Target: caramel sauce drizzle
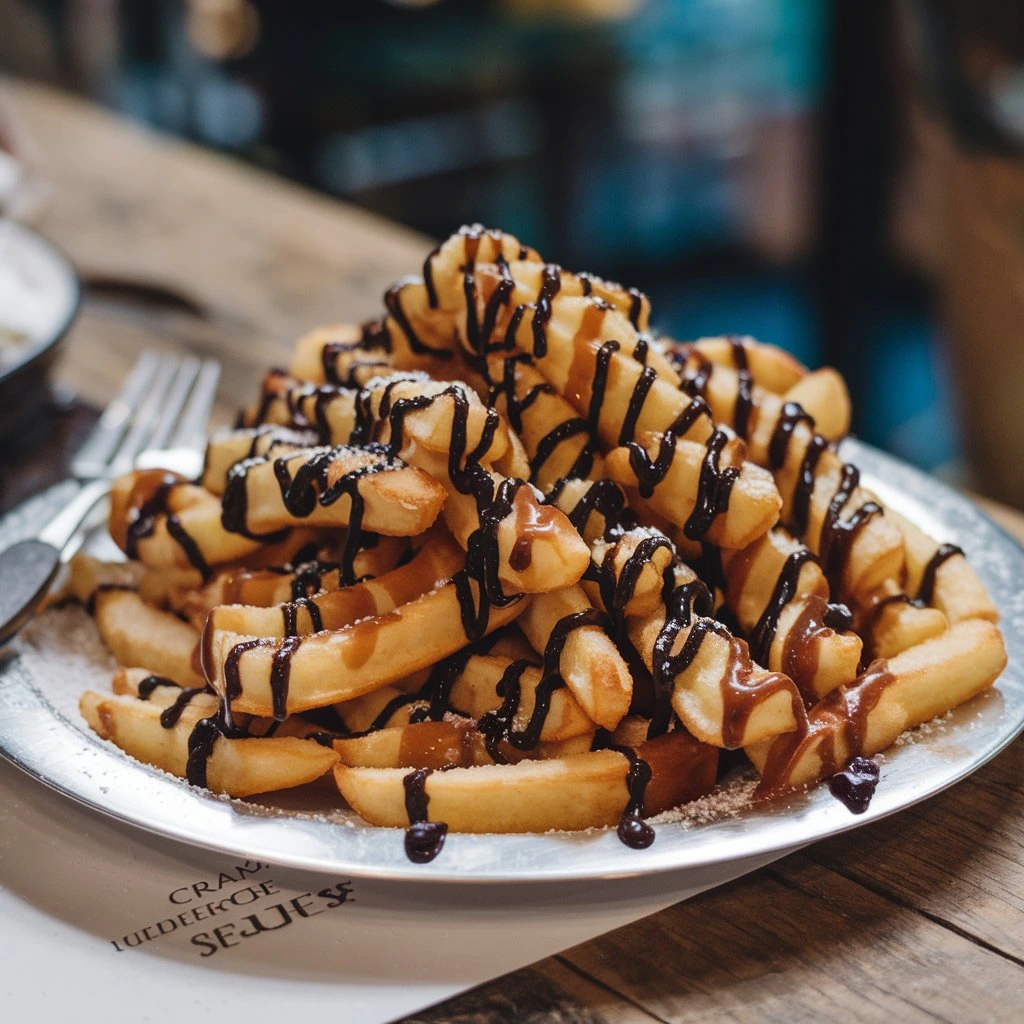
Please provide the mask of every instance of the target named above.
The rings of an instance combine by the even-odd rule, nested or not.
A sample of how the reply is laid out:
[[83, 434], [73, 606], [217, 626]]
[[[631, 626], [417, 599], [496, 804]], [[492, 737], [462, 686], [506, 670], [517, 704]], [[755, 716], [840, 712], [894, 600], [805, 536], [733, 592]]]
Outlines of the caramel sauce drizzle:
[[841, 770], [848, 761], [865, 753], [865, 740], [871, 714], [894, 679], [885, 659], [876, 659], [851, 685], [838, 688], [820, 701], [794, 732], [777, 736], [770, 746], [757, 793], [762, 796], [772, 796], [786, 788], [792, 771], [801, 758], [813, 751], [818, 754], [821, 762], [819, 778], [827, 778]]

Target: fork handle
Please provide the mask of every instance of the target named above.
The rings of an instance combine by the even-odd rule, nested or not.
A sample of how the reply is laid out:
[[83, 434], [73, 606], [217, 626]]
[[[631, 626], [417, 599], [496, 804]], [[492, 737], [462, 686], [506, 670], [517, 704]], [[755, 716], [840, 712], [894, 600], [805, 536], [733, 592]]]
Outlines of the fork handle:
[[0, 644], [6, 643], [32, 616], [45, 597], [61, 563], [61, 550], [39, 539], [29, 539], [16, 544], [0, 553]]
[[111, 484], [109, 480], [95, 480], [83, 485], [55, 517], [45, 524], [36, 537], [15, 544], [0, 553], [0, 645], [6, 643], [26, 624], [42, 603], [61, 564], [63, 552], [96, 504], [109, 493]]

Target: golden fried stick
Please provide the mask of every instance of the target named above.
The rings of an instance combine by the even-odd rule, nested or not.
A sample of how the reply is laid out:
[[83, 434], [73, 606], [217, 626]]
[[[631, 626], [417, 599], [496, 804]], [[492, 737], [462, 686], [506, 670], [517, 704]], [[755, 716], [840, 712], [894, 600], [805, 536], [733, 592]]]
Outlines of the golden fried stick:
[[707, 589], [690, 569], [680, 565], [674, 569], [674, 588], [654, 614], [626, 621], [629, 638], [654, 678], [656, 703], [653, 721], [656, 732], [667, 728], [672, 708], [689, 731], [701, 741], [730, 749], [753, 742], [752, 736], [763, 738], [794, 730], [803, 716], [803, 703], [796, 686], [786, 675], [767, 671], [752, 662], [745, 641], [735, 637], [723, 625], [708, 616], [711, 602]]
[[612, 730], [628, 711], [632, 695], [633, 681], [628, 667], [612, 641], [602, 627], [602, 616], [596, 612], [582, 588], [577, 585], [552, 592], [536, 595], [517, 621], [529, 642], [557, 672], [576, 698], [586, 715], [597, 725]]
[[309, 596], [292, 597], [287, 595], [272, 606], [261, 607], [247, 604], [221, 604], [210, 610], [205, 622], [205, 630], [219, 630], [264, 637], [286, 637], [342, 628], [368, 616], [383, 615], [450, 580], [464, 564], [464, 555], [458, 545], [441, 530], [433, 533], [409, 562], [377, 578], [348, 586], [341, 586], [337, 569], [317, 581], [328, 585], [323, 591]]
[[[430, 822], [444, 823], [452, 832], [505, 833], [582, 829], [620, 824], [621, 833], [635, 830], [634, 819], [655, 814], [707, 793], [714, 785], [717, 761], [716, 752], [697, 742], [681, 730], [643, 744], [635, 753], [604, 750], [553, 760], [527, 760], [514, 765], [479, 766], [426, 773], [422, 782]], [[405, 797], [408, 773], [400, 769], [363, 769], [338, 766], [334, 775], [340, 791], [352, 808], [370, 823], [400, 828], [411, 825]], [[650, 776], [638, 808], [633, 808], [634, 799], [627, 778], [637, 757], [649, 767]]]
[[656, 529], [635, 526], [613, 539], [597, 536], [591, 546], [594, 565], [587, 575], [583, 586], [591, 600], [611, 616], [636, 618], [654, 614], [662, 600], [665, 574], [675, 559], [675, 549], [669, 538]]
[[495, 539], [497, 551], [483, 557], [491, 588], [498, 580], [506, 594], [544, 592], [570, 586], [580, 578], [589, 560], [589, 550], [560, 511], [543, 503], [530, 485], [520, 480], [505, 478], [479, 464], [464, 466], [453, 479], [449, 474], [450, 460], [418, 449], [403, 449], [402, 456], [441, 483], [447, 492], [443, 515], [449, 530], [464, 548], [480, 546], [482, 555], [489, 536]]
[[671, 368], [646, 332], [650, 309], [649, 300], [642, 292], [586, 274], [573, 274], [554, 264], [543, 264], [536, 260], [503, 260], [496, 262], [477, 261], [462, 268], [459, 288], [453, 289], [455, 320], [460, 339], [472, 362], [481, 368], [490, 352], [515, 349], [515, 334], [526, 311], [533, 311], [533, 353], [542, 353], [546, 346], [545, 332], [554, 299], [589, 298], [594, 306], [614, 311], [622, 320], [613, 320], [609, 325], [625, 338], [631, 353], [635, 348], [641, 362], [650, 355], [669, 379], [674, 379]]
[[758, 351], [758, 346], [749, 339], [724, 339], [732, 354], [732, 361], [710, 362], [696, 346], [672, 346], [669, 355], [683, 379], [683, 391], [707, 400], [717, 423], [727, 425], [750, 443], [750, 457], [761, 466], [770, 465], [769, 449], [776, 425], [788, 405], [800, 405], [800, 418], [810, 420], [819, 434], [830, 440], [838, 440], [848, 432], [850, 417], [850, 398], [844, 382], [838, 372], [828, 368], [806, 373], [780, 396], [757, 384], [748, 361], [751, 353]]
[[856, 677], [862, 651], [862, 640], [850, 630], [852, 616], [844, 606], [829, 605], [829, 586], [813, 553], [781, 529], [775, 529], [740, 552], [722, 552], [727, 603], [750, 641], [750, 652], [755, 661], [792, 678], [809, 704], [815, 702], [836, 687]]
[[762, 774], [761, 792], [770, 793], [824, 779], [844, 767], [856, 755], [870, 756], [890, 746], [901, 733], [957, 706], [989, 687], [1007, 664], [1002, 636], [994, 624], [978, 618], [956, 622], [944, 633], [888, 659], [875, 660], [854, 682], [833, 692], [811, 710], [807, 718], [794, 733], [748, 747], [746, 752]]
[[207, 445], [203, 474], [201, 480], [202, 486], [212, 493], [219, 495], [223, 494], [231, 468], [239, 462], [253, 457], [276, 456], [314, 447], [320, 443], [317, 432], [308, 430], [296, 430], [280, 424], [266, 423], [261, 425], [218, 431], [210, 439]]
[[242, 635], [213, 628], [203, 639], [203, 664], [206, 676], [232, 709], [280, 719], [287, 713], [328, 705], [371, 691], [440, 661], [473, 640], [513, 620], [526, 607], [522, 598], [489, 608], [476, 583], [460, 572], [452, 581], [381, 616], [370, 616], [342, 629], [280, 639]]
[[520, 355], [489, 360], [489, 377], [494, 382], [490, 387], [489, 403], [503, 415], [523, 442], [529, 457], [530, 480], [546, 493], [565, 477], [590, 477], [597, 479], [603, 476], [603, 463], [589, 422], [558, 394], [542, 375]]
[[[212, 752], [203, 767], [202, 785], [214, 792], [241, 797], [298, 786], [319, 778], [337, 764], [338, 756], [331, 748], [294, 737], [229, 738], [221, 736], [213, 744]], [[129, 696], [111, 696], [86, 690], [80, 701], [80, 711], [90, 726], [101, 738], [109, 740], [133, 757], [183, 779], [189, 777], [190, 740], [200, 722], [212, 712], [205, 702], [185, 706], [176, 721], [168, 727], [161, 720], [165, 710], [159, 704]]]
[[[531, 355], [539, 372], [585, 417], [607, 445], [625, 444], [641, 431], [664, 431], [676, 423], [675, 433], [695, 441], [705, 442], [713, 430], [708, 407], [679, 390], [680, 378], [664, 357], [655, 358], [655, 350], [649, 348], [645, 364], [634, 357], [638, 337], [622, 316], [599, 301], [582, 297], [554, 300], [552, 317], [545, 325], [545, 348], [537, 353], [533, 329], [535, 314], [531, 307], [520, 307], [528, 311], [515, 326], [515, 340], [519, 349]], [[632, 346], [622, 336], [627, 332], [635, 339]]]
[[299, 450], [276, 458], [254, 457], [236, 464], [230, 472], [223, 500], [225, 528], [247, 536], [264, 534], [299, 523], [327, 526], [347, 526], [395, 536], [414, 536], [425, 531], [435, 520], [444, 501], [444, 490], [424, 472], [407, 466], [384, 450], [340, 446]]
[[475, 731], [475, 723], [468, 719], [457, 720], [452, 719], [438, 722], [427, 721], [381, 729], [361, 736], [335, 739], [332, 745], [339, 758], [339, 763], [345, 766], [371, 768], [418, 768], [441, 769], [451, 766], [464, 767], [488, 761], [479, 759], [482, 753], [482, 745]]
[[86, 606], [92, 606], [94, 595], [101, 591], [113, 589], [134, 590], [149, 604], [161, 608], [179, 610], [184, 600], [202, 585], [202, 577], [194, 569], [152, 569], [139, 562], [110, 562], [102, 560], [80, 550], [70, 560], [67, 587], [53, 596], [57, 599], [70, 595]]
[[101, 589], [93, 596], [93, 612], [99, 635], [120, 665], [143, 667], [154, 673], [169, 677], [184, 686], [201, 685], [204, 681], [193, 665], [193, 655], [200, 636], [194, 628], [170, 613], [149, 605], [134, 591], [119, 589]]
[[667, 349], [667, 355], [678, 367], [695, 352], [712, 364], [740, 369], [744, 367], [748, 370], [754, 383], [767, 390], [780, 395], [788, 391], [808, 374], [808, 369], [790, 354], [777, 346], [758, 341], [748, 336], [703, 337], [689, 344], [660, 339]]
[[499, 748], [500, 761], [494, 760], [474, 722], [452, 717], [440, 722], [426, 721], [386, 728], [360, 736], [335, 739], [332, 745], [342, 764], [350, 767], [446, 769], [496, 763], [517, 763], [521, 760], [559, 758], [589, 752], [594, 732], [565, 741], [539, 743], [527, 751], [519, 750], [504, 741]]
[[393, 371], [390, 355], [390, 339], [381, 320], [367, 322], [359, 326], [350, 324], [332, 324], [319, 326], [302, 336], [296, 344], [289, 370], [290, 374], [298, 380], [315, 384], [333, 384], [351, 388], [361, 388], [371, 378], [388, 374]]
[[888, 580], [868, 596], [864, 604], [854, 608], [859, 630], [864, 639], [865, 648], [873, 658], [889, 658], [944, 632], [949, 624], [946, 615], [938, 609], [921, 606], [894, 580]]
[[693, 540], [705, 540], [728, 549], [743, 547], [765, 533], [778, 519], [781, 501], [770, 473], [744, 459], [745, 451], [742, 442], [717, 431], [704, 445], [666, 435], [641, 432], [635, 440], [608, 453], [605, 462], [609, 475], [623, 486], [637, 489], [641, 498], [654, 512], [683, 529], [683, 534]]
[[334, 706], [348, 730], [362, 732], [407, 724], [414, 718], [444, 719], [451, 712], [478, 721], [497, 711], [502, 729], [491, 731], [506, 760], [517, 746], [509, 742], [509, 735], [527, 753], [543, 743], [548, 745], [592, 735], [595, 727], [556, 672], [543, 671], [523, 659], [489, 654], [472, 654], [464, 658], [464, 652], [449, 659], [453, 664], [435, 666], [423, 681], [417, 673], [411, 689], [406, 689], [406, 679]]
[[117, 479], [112, 486], [109, 525], [111, 537], [126, 554], [154, 568], [193, 569], [205, 578], [211, 574], [213, 565], [242, 559], [258, 550], [261, 541], [229, 532], [221, 524], [221, 506], [215, 496], [175, 474], [162, 470], [134, 470]]
[[982, 583], [959, 547], [951, 544], [941, 544], [929, 537], [918, 527], [898, 513], [890, 512], [889, 516], [897, 523], [904, 537], [906, 553], [906, 590], [919, 602], [940, 609], [952, 623], [969, 618], [981, 618], [994, 622], [998, 621], [999, 613]]
[[[433, 380], [422, 373], [404, 372], [373, 378], [359, 391], [328, 385], [313, 386], [269, 375], [263, 386], [277, 390], [270, 404], [265, 401], [246, 418], [248, 422], [300, 426], [313, 425], [324, 443], [341, 444], [389, 443], [395, 449], [401, 444], [415, 444], [433, 452], [445, 454], [450, 450], [454, 430], [463, 433], [462, 447], [480, 461], [495, 462], [504, 456], [511, 442], [506, 425], [487, 410], [473, 390], [458, 381]], [[392, 439], [393, 428], [401, 428], [401, 442]], [[232, 441], [231, 455], [241, 447], [240, 441]]]

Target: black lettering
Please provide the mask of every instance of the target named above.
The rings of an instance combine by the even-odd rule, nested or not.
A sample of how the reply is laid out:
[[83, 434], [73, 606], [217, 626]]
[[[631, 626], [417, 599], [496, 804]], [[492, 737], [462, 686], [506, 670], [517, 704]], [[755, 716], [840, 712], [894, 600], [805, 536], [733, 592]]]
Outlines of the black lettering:
[[292, 907], [304, 918], [315, 916], [323, 912], [322, 908], [311, 913], [308, 908], [313, 905], [311, 897], [311, 893], [305, 893], [297, 897], [294, 897], [291, 902]]
[[235, 927], [235, 923], [228, 923], [213, 929], [213, 933], [217, 938], [223, 948], [230, 948], [238, 945], [240, 940], [236, 938], [234, 941], [229, 942], [228, 939], [234, 935]]
[[279, 923], [272, 925], [264, 924], [261, 918], [262, 912], [244, 917], [242, 921], [247, 921], [254, 927], [251, 932], [240, 931], [239, 935], [243, 938], [249, 938], [261, 932], [277, 930], [291, 923], [292, 919], [283, 904], [276, 904], [266, 910], [271, 911], [278, 911], [281, 919]]
[[[259, 893], [252, 887], [247, 887], [234, 893], [228, 898], [234, 906], [244, 906], [252, 903], [259, 899]], [[248, 894], [248, 899], [242, 899], [240, 898]]]
[[236, 870], [239, 875], [239, 880], [243, 880], [246, 875], [251, 875], [256, 873], [263, 869], [264, 865], [260, 862], [256, 861], [255, 862], [247, 860], [244, 865], [236, 865]]
[[149, 942], [157, 936], [155, 935], [150, 935], [150, 929], [154, 926], [146, 926], [142, 931], [142, 933]]
[[[190, 902], [193, 898], [188, 887], [184, 887], [173, 890], [169, 895], [170, 902], [177, 904], [184, 904]], [[177, 894], [181, 894], [185, 894], [185, 898], [176, 898]]]
[[234, 883], [242, 880], [226, 872], [222, 872], [218, 877], [216, 889], [218, 890], [230, 883]]
[[272, 880], [268, 880], [260, 884], [259, 888], [264, 895], [269, 895], [276, 894], [280, 891], [276, 888], [276, 883]]
[[318, 895], [322, 898], [327, 901], [327, 909], [332, 909], [345, 903], [350, 902], [355, 898], [351, 896], [352, 890], [351, 882], [340, 882], [335, 885], [336, 892], [330, 888], [319, 891]]
[[177, 915], [177, 919], [184, 927], [194, 923], [194, 915], [192, 911], [187, 911]]
[[193, 884], [192, 888], [197, 896], [211, 891], [210, 884], [206, 881], [201, 881]]
[[201, 932], [192, 936], [190, 940], [192, 944], [198, 947], [205, 947], [205, 951], [199, 955], [204, 958], [212, 955], [218, 951], [218, 946], [209, 940], [209, 933]]
[[142, 940], [139, 931], [130, 936], [124, 936], [122, 940], [127, 947], [136, 947], [142, 945]]
[[206, 904], [206, 909], [211, 917], [216, 915], [230, 908], [230, 901], [226, 897], [218, 903], [213, 902]]
[[203, 920], [210, 915], [207, 913], [209, 905], [205, 907], [202, 906], [194, 908], [192, 912], [196, 922]]
[[111, 943], [118, 952], [123, 952], [124, 950], [118, 943], [116, 940], [110, 940]]
[[[160, 935], [167, 934], [176, 930], [177, 928], [177, 921], [173, 918], [172, 918], [159, 921], [156, 926]], [[165, 929], [164, 925], [170, 926]]]

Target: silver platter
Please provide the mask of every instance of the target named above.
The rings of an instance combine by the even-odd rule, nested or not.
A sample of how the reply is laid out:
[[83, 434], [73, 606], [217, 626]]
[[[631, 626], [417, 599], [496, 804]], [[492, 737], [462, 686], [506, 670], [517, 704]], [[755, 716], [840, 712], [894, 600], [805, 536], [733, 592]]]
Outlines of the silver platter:
[[[364, 826], [354, 816], [338, 821], [219, 799], [135, 762], [89, 732], [84, 723], [58, 710], [50, 698], [56, 669], [29, 671], [16, 643], [0, 663], [0, 751], [23, 770], [59, 792], [98, 811], [175, 840], [285, 866], [387, 880], [463, 883], [510, 883], [602, 879], [721, 867], [795, 848], [877, 820], [926, 799], [969, 775], [1007, 746], [1024, 728], [1024, 550], [967, 499], [901, 462], [854, 441], [846, 441], [843, 455], [861, 467], [863, 483], [938, 539], [961, 545], [1001, 610], [1010, 664], [994, 689], [951, 713], [939, 728], [929, 729], [885, 753], [880, 785], [867, 813], [854, 817], [822, 787], [701, 824], [692, 821], [658, 824], [656, 841], [648, 850], [634, 851], [619, 843], [613, 830], [535, 835], [449, 835], [441, 855], [429, 865], [415, 865], [406, 860], [400, 831]], [[0, 521], [0, 546], [19, 538], [51, 507], [66, 499], [68, 485], [60, 485]]]

